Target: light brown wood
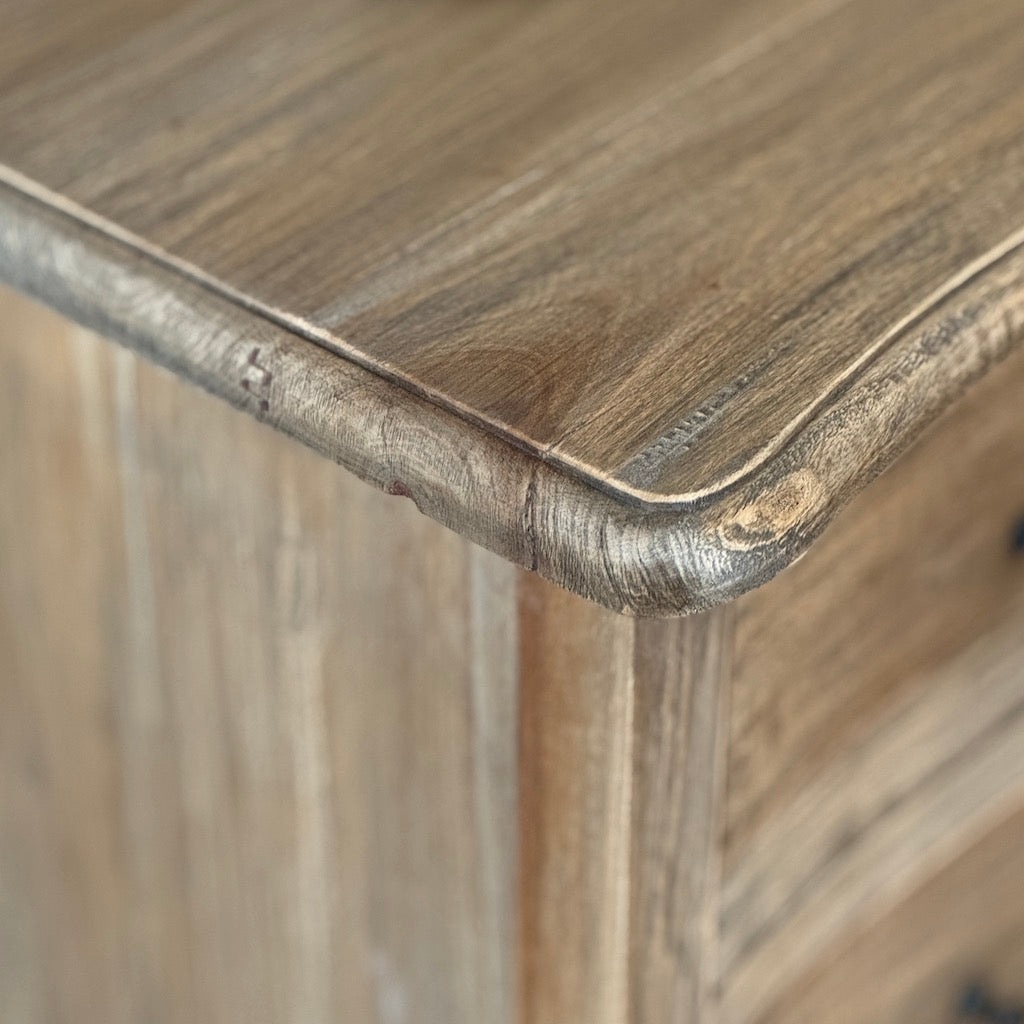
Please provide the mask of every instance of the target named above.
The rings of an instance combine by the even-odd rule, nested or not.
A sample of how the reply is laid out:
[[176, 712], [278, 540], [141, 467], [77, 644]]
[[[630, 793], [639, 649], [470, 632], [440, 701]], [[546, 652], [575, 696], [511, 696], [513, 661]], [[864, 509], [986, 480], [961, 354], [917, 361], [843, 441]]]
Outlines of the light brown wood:
[[[784, 1024], [821, 1019], [851, 1024], [942, 1019], [962, 984], [985, 976], [1009, 1005], [1024, 998], [1018, 971], [1024, 949], [1018, 844], [1024, 795], [1024, 563], [1009, 541], [1024, 506], [1021, 354], [1008, 359], [911, 453], [847, 509], [812, 552], [771, 584], [727, 607], [677, 620], [622, 618], [521, 571], [352, 479], [315, 454], [21, 297], [6, 292], [0, 305], [0, 429], [15, 442], [0, 449], [0, 1019], [21, 1023], [342, 1020], [376, 1023]], [[241, 401], [259, 402], [262, 365], [240, 353]], [[287, 371], [287, 348], [275, 334], [257, 339]]]
[[[26, 259], [23, 227], [0, 232], [0, 275], [231, 395], [239, 385], [219, 358], [254, 331], [290, 333], [302, 389], [280, 381], [248, 404], [275, 422], [302, 420], [315, 447], [332, 450], [346, 411], [322, 408], [314, 425], [303, 408], [320, 375], [350, 374], [349, 359], [396, 386], [375, 392], [395, 421], [393, 445], [447, 492], [431, 514], [584, 595], [636, 613], [696, 611], [766, 580], [800, 553], [838, 509], [1024, 334], [1024, 144], [1017, 129], [1024, 111], [1024, 52], [1015, 0], [781, 0], [719, 4], [710, 0], [469, 4], [446, 0], [384, 4], [306, 0], [296, 11], [265, 0], [151, 0], [141, 5], [4, 0], [0, 71], [0, 222], [28, 218], [34, 247], [76, 236], [82, 260]], [[537, 479], [579, 506], [593, 528], [573, 531], [559, 495], [554, 557], [533, 557]], [[487, 459], [487, 475], [509, 477], [488, 505], [452, 473], [451, 448]], [[348, 430], [346, 458], [376, 480], [386, 469], [375, 430]], [[108, 257], [104, 238], [120, 239], [121, 272], [107, 289], [86, 285], [83, 263]], [[181, 322], [204, 318], [211, 359], [200, 367]], [[417, 434], [422, 407], [447, 410], [445, 441]], [[206, 298], [186, 316], [177, 307], [200, 283]], [[64, 211], [66, 223], [43, 216], [43, 206]], [[333, 372], [324, 349], [347, 365]]]
[[[392, 494], [410, 497], [420, 510], [472, 540], [612, 610], [648, 615], [686, 614], [728, 600], [763, 582], [800, 556], [853, 493], [886, 466], [941, 408], [949, 387], [962, 391], [1013, 351], [1015, 337], [1006, 327], [1003, 304], [1024, 276], [1024, 255], [992, 274], [986, 284], [990, 300], [980, 308], [964, 296], [951, 310], [937, 309], [928, 329], [909, 351], [890, 351], [763, 471], [712, 504], [682, 511], [644, 510], [625, 505], [434, 406], [256, 316], [249, 315], [213, 293], [135, 255], [130, 250], [0, 185], [0, 265], [16, 286], [56, 306], [76, 320], [120, 340], [294, 436]], [[851, 422], [871, 431], [871, 446], [861, 448], [847, 442]]]
[[520, 803], [521, 1021], [541, 1024], [576, 1021], [610, 1024], [702, 1019], [715, 973], [718, 852], [715, 842], [723, 793], [725, 698], [731, 636], [728, 610], [686, 620], [638, 622], [612, 617], [538, 580], [523, 578], [520, 589], [521, 666]]
[[927, 1024], [956, 1020], [955, 1011], [968, 985], [982, 981], [997, 1008], [1011, 1010], [1024, 1004], [1024, 879], [1024, 857], [1022, 853], [1024, 814], [1019, 810], [976, 845], [939, 873], [884, 919], [823, 959], [821, 967], [763, 1017], [766, 1024], [809, 1024], [827, 1019], [831, 1024], [868, 1021], [884, 1024]]
[[[228, 0], [172, 5], [123, 27], [109, 27], [109, 0], [95, 13], [108, 32], [72, 61], [61, 46], [65, 34], [91, 29], [64, 19], [57, 3], [45, 28], [16, 0], [6, 0], [15, 38], [49, 32], [51, 52], [19, 67], [0, 104], [0, 155], [13, 181], [75, 207], [245, 302], [613, 486], [653, 501], [708, 494], [765, 455], [873, 351], [914, 326], [904, 322], [1001, 258], [1023, 227], [1024, 151], [1015, 129], [1024, 110], [1024, 60], [1014, 0], [875, 0], [720, 4], [707, 1], [618, 3], [376, 5], [308, 0], [298, 9]], [[961, 187], [983, 175], [984, 191]]]
[[[754, 1019], [797, 978], [812, 978], [832, 944], [895, 907], [915, 887], [1024, 800], [1019, 705], [1024, 693], [1024, 559], [1011, 542], [1024, 510], [1024, 418], [1024, 358], [1018, 355], [998, 369], [901, 463], [850, 506], [809, 557], [737, 604], [721, 917], [724, 1006], [740, 1020]], [[955, 941], [963, 976], [969, 975], [972, 933], [983, 939], [988, 926], [980, 910]], [[918, 965], [940, 955], [942, 937], [934, 936], [935, 949], [902, 945], [902, 955]], [[873, 1019], [868, 996], [839, 1019]], [[908, 983], [901, 960], [891, 961], [894, 990]], [[880, 1019], [904, 1019], [879, 1003]], [[921, 914], [937, 913], [921, 897]]]
[[381, 1024], [578, 1021], [657, 1023], [699, 1013], [714, 993], [719, 851], [713, 840], [723, 805], [730, 612], [652, 622], [618, 616], [518, 570], [355, 480], [304, 448], [19, 296], [5, 292], [0, 309], [1, 429], [19, 440], [0, 455], [0, 872], [0, 1020], [40, 1022], [348, 1020]]
[[0, 311], [0, 431], [15, 442], [0, 445], [0, 1020], [14, 1024], [218, 1021], [507, 1022], [514, 1005], [517, 648], [515, 568], [359, 483], [313, 453], [52, 314], [5, 294]]
[[1024, 512], [1024, 356], [1018, 355], [997, 370], [916, 448], [849, 507], [808, 558], [739, 604], [732, 726], [728, 840], [732, 858], [755, 837], [760, 826], [819, 772], [832, 754], [871, 730], [878, 714], [924, 684], [921, 680], [982, 634], [1016, 615], [1016, 603], [1024, 591], [1024, 560], [1012, 552], [1013, 531]]
[[[919, 687], [890, 708], [880, 709], [870, 729], [843, 745], [787, 805], [780, 807], [739, 861], [724, 871], [720, 915], [723, 1014], [728, 1019], [757, 1021], [787, 987], [816, 972], [845, 938], [866, 928], [911, 895], [917, 887], [1024, 803], [1024, 778], [1019, 755], [1024, 736], [1020, 707], [1024, 676], [1024, 601], [1017, 601], [1015, 616], [996, 631], [987, 633], [939, 670], [918, 677]], [[984, 930], [984, 920], [965, 920], [964, 931]], [[959, 972], [964, 983], [972, 973], [972, 961], [965, 960]], [[889, 967], [897, 976], [908, 968], [895, 960]], [[962, 937], [965, 953], [970, 951], [970, 936]]]
[[[0, 1015], [19, 1024], [341, 1021], [376, 1024], [879, 1024], [942, 1018], [967, 980], [987, 976], [1008, 1003], [1024, 999], [1021, 816], [1024, 805], [1024, 561], [1008, 540], [1024, 509], [1024, 134], [1024, 41], [1014, 0], [639, 0], [305, 2], [0, 0], [0, 278], [103, 336], [118, 340], [252, 415], [247, 418], [13, 293], [0, 296]], [[400, 502], [365, 488], [281, 433], [353, 471]]]

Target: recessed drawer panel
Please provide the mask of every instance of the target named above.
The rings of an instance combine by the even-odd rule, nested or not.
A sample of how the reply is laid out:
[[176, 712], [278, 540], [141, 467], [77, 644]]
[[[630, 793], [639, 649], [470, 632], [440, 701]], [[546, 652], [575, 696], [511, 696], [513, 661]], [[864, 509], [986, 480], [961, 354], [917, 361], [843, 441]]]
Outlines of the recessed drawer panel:
[[1024, 807], [991, 830], [985, 837], [939, 872], [874, 925], [852, 936], [822, 957], [820, 968], [799, 981], [762, 1019], [768, 1024], [859, 1024], [864, 1021], [873, 1024], [1017, 1024], [1024, 1016]]
[[[827, 950], [885, 914], [1024, 801], [1024, 557], [1020, 536], [1024, 514], [1024, 358], [1016, 355], [987, 379], [890, 471], [850, 506], [802, 562], [738, 603], [723, 846], [720, 971], [726, 1004], [741, 1021], [759, 1019], [789, 988], [819, 968]], [[869, 1015], [841, 1019], [878, 1021]]]

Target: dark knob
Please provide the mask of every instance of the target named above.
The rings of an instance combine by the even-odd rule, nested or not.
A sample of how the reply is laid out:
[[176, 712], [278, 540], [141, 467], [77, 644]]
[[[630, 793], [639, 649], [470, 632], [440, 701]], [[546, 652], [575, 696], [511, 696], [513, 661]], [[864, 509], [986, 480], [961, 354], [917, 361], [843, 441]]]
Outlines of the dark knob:
[[1011, 542], [1013, 550], [1017, 552], [1024, 553], [1024, 516], [1021, 516], [1014, 525], [1011, 535]]
[[1024, 1024], [1024, 1009], [998, 1005], [981, 983], [972, 983], [965, 988], [961, 995], [958, 1008], [960, 1017], [967, 1020], [983, 1021], [987, 1024]]
[[970, 1018], [987, 1017], [990, 1012], [987, 995], [983, 986], [979, 984], [971, 984], [964, 989], [959, 1004], [959, 1016]]

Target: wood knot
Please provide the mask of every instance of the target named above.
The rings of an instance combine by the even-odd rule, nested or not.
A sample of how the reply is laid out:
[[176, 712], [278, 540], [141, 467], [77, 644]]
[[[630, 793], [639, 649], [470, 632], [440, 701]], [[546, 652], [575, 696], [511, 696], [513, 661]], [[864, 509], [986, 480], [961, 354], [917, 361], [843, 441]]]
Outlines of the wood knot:
[[724, 544], [731, 549], [746, 550], [777, 542], [796, 526], [806, 522], [823, 504], [824, 492], [818, 477], [811, 470], [804, 468], [784, 477], [773, 486], [742, 506], [718, 528]]

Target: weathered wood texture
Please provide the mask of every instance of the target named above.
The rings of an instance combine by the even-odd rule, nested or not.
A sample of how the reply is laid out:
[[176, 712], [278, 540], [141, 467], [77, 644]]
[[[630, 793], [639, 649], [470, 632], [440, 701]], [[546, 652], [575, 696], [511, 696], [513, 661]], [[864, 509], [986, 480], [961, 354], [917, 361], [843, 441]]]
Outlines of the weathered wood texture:
[[[848, 508], [807, 558], [736, 605], [721, 916], [723, 993], [727, 1019], [755, 1020], [778, 999], [771, 1021], [804, 1020], [806, 992], [848, 999], [866, 959], [845, 979], [840, 965], [849, 935], [888, 915], [856, 949], [888, 949], [889, 968], [854, 1007], [837, 1008], [829, 1020], [914, 1021], [939, 995], [922, 993], [921, 1012], [905, 1002], [923, 977], [948, 972], [936, 991], [944, 995], [981, 966], [1007, 921], [1024, 927], [1024, 891], [1013, 886], [1024, 864], [1020, 854], [983, 888], [955, 934], [924, 937], [930, 916], [953, 917], [966, 898], [937, 882], [905, 912], [892, 909], [979, 836], [1024, 803], [1024, 555], [1012, 541], [1024, 513], [1024, 358], [1018, 355], [998, 369], [915, 449]], [[834, 961], [821, 980], [814, 980], [823, 962]], [[1021, 956], [1019, 937], [1005, 955]], [[949, 907], [934, 907], [928, 900], [950, 900]], [[979, 853], [966, 863], [983, 863], [988, 854]]]
[[233, 0], [153, 3], [122, 25], [112, 23], [112, 0], [68, 19], [71, 0], [47, 4], [45, 22], [34, 0], [4, 0], [6, 88], [0, 96], [0, 154], [8, 180], [77, 209], [247, 303], [624, 492], [668, 502], [712, 492], [769, 453], [875, 351], [917, 330], [917, 313], [967, 285], [1024, 240], [1024, 46], [1016, 0], [772, 0], [615, 3], [610, 0], [495, 4], [305, 1], [299, 9]]
[[[801, 554], [854, 492], [886, 466], [941, 409], [951, 390], [962, 391], [1012, 351], [1017, 337], [1007, 324], [1004, 306], [1024, 278], [1024, 254], [1018, 254], [986, 279], [987, 301], [979, 305], [968, 295], [935, 310], [920, 338], [905, 350], [891, 349], [773, 461], [714, 503], [685, 510], [646, 510], [628, 506], [433, 405], [255, 315], [117, 243], [0, 185], [0, 275], [76, 320], [122, 341], [310, 445], [388, 492], [411, 496], [420, 510], [467, 537], [573, 591], [616, 610], [652, 616], [692, 612], [728, 600], [769, 579]], [[869, 432], [870, 445], [849, 444], [850, 423]]]
[[[296, 10], [265, 0], [144, 1], [1, 0], [0, 181], [72, 216], [90, 259], [102, 248], [100, 234], [121, 239], [143, 291], [70, 281], [81, 262], [24, 261], [8, 227], [0, 236], [0, 274], [56, 306], [100, 322], [227, 395], [239, 386], [222, 359], [198, 368], [181, 326], [165, 314], [200, 282], [209, 290], [207, 341], [217, 357], [274, 323], [296, 336], [292, 349], [306, 387], [259, 397], [274, 422], [300, 418], [330, 349], [401, 385], [387, 401], [401, 458], [418, 459], [447, 490], [433, 514], [478, 540], [490, 518], [490, 546], [532, 565], [534, 478], [572, 495], [593, 528], [577, 531], [563, 514], [551, 528], [558, 556], [536, 558], [548, 577], [615, 608], [663, 612], [697, 610], [763, 581], [794, 558], [841, 505], [1024, 333], [1024, 46], [1016, 0], [687, 0], [471, 3], [307, 0]], [[445, 427], [508, 482], [488, 504], [452, 479], [448, 443], [416, 433], [420, 408], [407, 391], [450, 413]], [[386, 470], [375, 430], [348, 430], [349, 460], [375, 479]], [[335, 447], [336, 425], [324, 407], [308, 438], [319, 449]], [[5, 189], [0, 225], [19, 213]], [[31, 206], [36, 233], [55, 225]]]
[[14, 1024], [221, 1021], [507, 1022], [514, 1006], [517, 637], [515, 568], [418, 516], [410, 503], [381, 496], [312, 453], [115, 347], [21, 300], [5, 298], [0, 311], [0, 431], [7, 440], [0, 448], [0, 1020]]
[[1024, 560], [1011, 550], [1010, 529], [1024, 508], [1023, 357], [1007, 361], [914, 451], [844, 513], [811, 555], [761, 591], [705, 615], [655, 622], [618, 617], [523, 573], [416, 515], [410, 503], [373, 493], [308, 451], [22, 298], [5, 294], [0, 316], [0, 497], [0, 1019], [34, 1023], [341, 1020], [459, 1024], [786, 1024], [824, 1020], [863, 1024], [950, 1019], [958, 986], [984, 975], [1009, 1002], [1023, 1000], [1024, 910], [1020, 853], [1024, 677]]
[[0, 304], [1, 430], [11, 440], [0, 452], [0, 1019], [18, 1024], [294, 1020], [433, 1024], [666, 1021], [695, 1010], [710, 994], [717, 871], [713, 824], [722, 807], [725, 665], [730, 644], [728, 612], [651, 623], [617, 616], [518, 570], [415, 513], [411, 503], [380, 495], [298, 445], [19, 296], [7, 293]]
[[715, 974], [718, 849], [716, 842], [724, 779], [725, 685], [731, 641], [728, 609], [689, 619], [645, 622], [612, 617], [534, 578], [524, 578], [520, 587], [521, 653], [520, 807], [521, 1021], [539, 1024], [573, 1021], [612, 1024], [701, 1020]]
[[1024, 1003], [1024, 813], [1019, 809], [973, 847], [953, 861], [879, 921], [827, 953], [815, 971], [760, 1020], [767, 1024], [914, 1024], [961, 1024], [965, 1017], [955, 1012], [970, 984], [982, 981], [997, 1008], [1020, 1011]]

